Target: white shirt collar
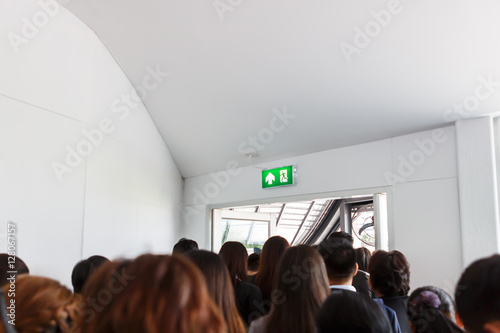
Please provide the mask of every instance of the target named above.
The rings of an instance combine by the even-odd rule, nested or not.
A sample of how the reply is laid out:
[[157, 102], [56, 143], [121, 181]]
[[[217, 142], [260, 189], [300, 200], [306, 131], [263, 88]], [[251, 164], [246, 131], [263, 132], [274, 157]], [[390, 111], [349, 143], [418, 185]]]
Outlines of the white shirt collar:
[[328, 287], [332, 290], [333, 289], [341, 289], [350, 291], [357, 292], [356, 288], [354, 286], [350, 285], [332, 285]]

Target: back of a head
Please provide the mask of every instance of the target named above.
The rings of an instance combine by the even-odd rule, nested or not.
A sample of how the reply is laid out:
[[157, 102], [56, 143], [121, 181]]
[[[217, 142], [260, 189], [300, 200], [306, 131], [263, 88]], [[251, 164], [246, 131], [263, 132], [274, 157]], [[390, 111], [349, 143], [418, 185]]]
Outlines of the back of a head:
[[248, 266], [248, 271], [252, 271], [254, 272], [258, 271], [260, 258], [260, 254], [258, 253], [251, 253], [253, 254], [249, 255], [247, 260]]
[[193, 240], [186, 238], [182, 238], [174, 245], [172, 254], [181, 254], [186, 253], [193, 250], [198, 250], [199, 248], [197, 242]]
[[208, 333], [227, 332], [222, 315], [209, 296], [203, 276], [193, 263], [181, 256], [157, 255], [146, 254], [133, 260], [115, 261], [103, 265], [93, 274], [85, 285], [83, 291], [84, 298], [93, 302], [85, 302], [81, 322], [82, 332], [107, 333], [158, 332], [171, 333], [206, 332]]
[[434, 286], [423, 286], [425, 287], [420, 287], [414, 290], [409, 297], [408, 302], [411, 302], [414, 297], [425, 291], [429, 291], [437, 295], [439, 299], [440, 304], [437, 309], [442, 312], [449, 319], [454, 322], [456, 321], [455, 315], [456, 313], [455, 304], [453, 300], [452, 296], [442, 289]]
[[360, 248], [355, 249], [356, 253], [356, 260], [359, 269], [366, 272], [368, 269], [368, 265], [371, 257], [371, 253], [366, 247], [362, 247]]
[[324, 303], [316, 317], [316, 325], [318, 333], [342, 332], [357, 333], [383, 333], [392, 332], [391, 326], [386, 316], [382, 311], [378, 304], [365, 295], [350, 291], [338, 289], [333, 291]]
[[354, 238], [349, 234], [343, 231], [338, 231], [330, 234], [327, 238], [328, 240], [343, 239], [344, 239], [350, 242], [351, 244], [351, 246], [354, 242]]
[[322, 258], [318, 251], [307, 245], [299, 245], [290, 248], [284, 253], [280, 261], [276, 278], [274, 282], [273, 301], [273, 306], [269, 318], [267, 332], [274, 332], [278, 331], [289, 332], [310, 332], [314, 331], [314, 316], [321, 306], [323, 302], [329, 295], [329, 289], [325, 266]]
[[63, 286], [57, 281], [48, 278], [36, 276], [24, 275], [18, 277], [15, 284], [15, 295], [9, 292], [9, 284], [2, 287], [7, 305], [11, 303], [11, 299], [15, 301], [15, 329], [19, 332], [73, 332], [72, 324], [76, 320], [77, 314], [77, 309], [80, 301], [79, 297], [73, 294], [70, 290]]
[[16, 256], [12, 256], [6, 253], [0, 253], [0, 287], [10, 282], [7, 280], [12, 274], [7, 272], [13, 271], [18, 272], [14, 275], [18, 276], [22, 274], [29, 274], [29, 270], [27, 266], [24, 261], [20, 258]]
[[[450, 307], [453, 307], [451, 297], [439, 288], [431, 287], [423, 287], [413, 291], [408, 300], [407, 307], [408, 317], [415, 332], [422, 333], [458, 333], [463, 332], [449, 317]], [[439, 292], [442, 296], [438, 295]]]
[[82, 290], [85, 283], [93, 272], [104, 263], [109, 262], [109, 259], [102, 256], [95, 255], [90, 257], [87, 259], [82, 260], [75, 265], [73, 269], [71, 278], [73, 287], [75, 293], [81, 293]]
[[263, 300], [270, 299], [270, 296], [274, 279], [279, 261], [284, 252], [291, 246], [285, 238], [278, 236], [273, 236], [266, 241], [263, 247], [260, 258], [259, 270], [257, 274], [256, 273], [255, 284], [261, 289]]
[[495, 323], [500, 324], [500, 255], [497, 254], [487, 258], [480, 259], [469, 265], [462, 275], [457, 285], [455, 296], [457, 311], [467, 331], [477, 333], [482, 332], [486, 332], [485, 325]]
[[356, 270], [356, 253], [350, 242], [343, 238], [330, 238], [325, 240], [319, 245], [318, 250], [324, 259], [329, 279], [332, 280], [345, 280], [353, 277]]
[[194, 250], [185, 254], [201, 271], [205, 278], [210, 296], [217, 306], [221, 309], [227, 323], [228, 325], [228, 333], [239, 332], [244, 332], [245, 330], [243, 323], [240, 319], [236, 306], [234, 298], [234, 291], [230, 279], [229, 273], [222, 257], [212, 252], [203, 250]]
[[387, 252], [382, 250], [379, 250], [374, 253], [371, 258], [368, 267], [368, 273], [370, 273], [370, 282], [373, 289], [377, 294], [387, 297], [400, 296], [406, 296], [410, 288], [410, 275], [409, 264], [403, 254], [398, 251]]
[[238, 242], [234, 242], [230, 241], [223, 244], [219, 252], [219, 254], [223, 259], [228, 269], [233, 285], [235, 285], [241, 281], [245, 282], [247, 278], [247, 263], [248, 253], [245, 247], [242, 243]]

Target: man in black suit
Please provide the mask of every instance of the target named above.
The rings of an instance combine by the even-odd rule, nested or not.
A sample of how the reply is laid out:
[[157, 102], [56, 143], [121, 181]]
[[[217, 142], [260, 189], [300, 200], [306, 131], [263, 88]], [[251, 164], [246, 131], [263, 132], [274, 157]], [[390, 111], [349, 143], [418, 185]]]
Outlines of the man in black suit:
[[[347, 290], [360, 293], [353, 285], [353, 280], [358, 272], [358, 265], [356, 261], [356, 253], [352, 243], [352, 236], [345, 233], [335, 233], [318, 246], [318, 250], [324, 259], [331, 290], [340, 289]], [[394, 333], [401, 333], [400, 325], [395, 312], [386, 306], [381, 302], [376, 302], [386, 314]], [[371, 299], [371, 294], [366, 297]], [[368, 280], [365, 281], [368, 285]], [[345, 235], [351, 238], [346, 237]]]
[[[353, 278], [352, 283], [358, 293], [366, 295], [372, 298], [375, 296], [369, 286], [368, 279], [369, 281], [369, 273], [365, 272], [358, 269]], [[342, 232], [335, 232], [331, 234], [328, 238], [328, 240], [334, 241], [336, 240], [343, 239], [347, 240], [353, 247], [354, 239], [350, 234], [340, 231]]]
[[356, 288], [352, 285], [353, 277], [356, 275], [358, 268], [356, 261], [356, 254], [354, 249], [349, 241], [343, 238], [336, 239], [328, 239], [324, 241], [319, 245], [318, 249], [324, 260], [330, 285], [330, 289], [343, 289], [357, 292]]

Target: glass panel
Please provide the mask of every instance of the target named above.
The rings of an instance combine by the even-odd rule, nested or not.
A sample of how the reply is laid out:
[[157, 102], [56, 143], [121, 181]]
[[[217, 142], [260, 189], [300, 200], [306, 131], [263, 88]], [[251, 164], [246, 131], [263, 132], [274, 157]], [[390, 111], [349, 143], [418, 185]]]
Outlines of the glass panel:
[[375, 249], [375, 230], [373, 220], [374, 211], [373, 210], [373, 205], [366, 205], [360, 208], [353, 209], [352, 216], [352, 227], [354, 239], [354, 248], [363, 247], [369, 248], [368, 249], [373, 252]]
[[[312, 208], [313, 201], [307, 201], [286, 203], [276, 203], [253, 206], [245, 206], [226, 208], [226, 209], [237, 211], [268, 213], [275, 214], [275, 216], [280, 218], [276, 231], [276, 234], [285, 238], [291, 243], [293, 239], [297, 242], [304, 233], [309, 231], [318, 221], [325, 209], [332, 199], [315, 200]], [[267, 229], [258, 231], [258, 240], [256, 241], [253, 234], [250, 236], [253, 238], [247, 240], [244, 235], [251, 229], [247, 224], [245, 231], [241, 231], [242, 234], [235, 238], [243, 239], [250, 243], [260, 243], [262, 235], [267, 235]], [[259, 229], [255, 224], [254, 228], [257, 230]], [[236, 231], [231, 231], [231, 238], [233, 232], [236, 233]], [[225, 229], [227, 226], [223, 226]]]
[[262, 247], [269, 236], [269, 230], [268, 222], [242, 220], [226, 219], [222, 219], [221, 223], [222, 245], [227, 241], [234, 241], [241, 242], [247, 249], [249, 254], [253, 253], [255, 248], [263, 249]]

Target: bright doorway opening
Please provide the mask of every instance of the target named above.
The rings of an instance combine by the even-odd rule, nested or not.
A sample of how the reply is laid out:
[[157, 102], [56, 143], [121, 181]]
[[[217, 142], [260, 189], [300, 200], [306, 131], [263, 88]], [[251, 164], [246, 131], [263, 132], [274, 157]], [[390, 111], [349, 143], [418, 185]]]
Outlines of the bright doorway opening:
[[388, 249], [387, 199], [384, 193], [338, 198], [326, 198], [304, 201], [280, 202], [220, 208], [212, 210], [212, 250], [217, 253], [222, 245], [227, 241], [237, 241], [243, 243], [250, 254], [261, 249], [266, 240], [271, 236], [278, 235], [286, 238], [291, 245], [305, 244], [310, 245], [317, 245], [335, 231], [344, 231], [352, 235], [354, 239], [354, 248], [365, 247], [372, 251], [379, 249]]

